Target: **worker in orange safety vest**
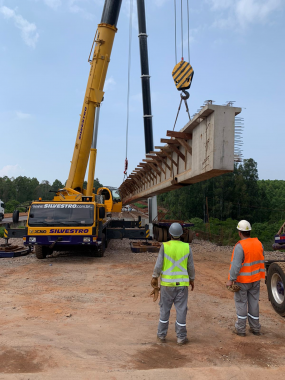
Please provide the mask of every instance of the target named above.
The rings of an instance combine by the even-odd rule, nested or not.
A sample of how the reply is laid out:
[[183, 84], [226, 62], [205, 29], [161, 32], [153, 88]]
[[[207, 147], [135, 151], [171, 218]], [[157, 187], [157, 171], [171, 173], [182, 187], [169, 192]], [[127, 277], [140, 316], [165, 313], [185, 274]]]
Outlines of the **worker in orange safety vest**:
[[246, 336], [246, 320], [248, 319], [250, 328], [249, 331], [255, 335], [260, 335], [260, 330], [261, 326], [259, 322], [259, 304], [260, 280], [265, 278], [264, 251], [262, 243], [256, 238], [250, 238], [251, 224], [245, 220], [241, 220], [238, 224], [237, 229], [241, 240], [234, 247], [232, 254], [230, 269], [228, 279], [226, 286], [231, 286], [235, 284], [239, 286], [240, 290], [234, 293], [235, 304], [236, 308], [237, 318], [235, 325], [234, 333], [240, 336]]

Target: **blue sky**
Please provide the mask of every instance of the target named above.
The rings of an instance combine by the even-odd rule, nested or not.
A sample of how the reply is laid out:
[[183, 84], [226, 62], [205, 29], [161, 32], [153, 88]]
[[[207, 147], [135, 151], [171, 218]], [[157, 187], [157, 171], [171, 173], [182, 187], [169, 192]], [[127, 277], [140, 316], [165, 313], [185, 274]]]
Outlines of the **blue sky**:
[[[0, 175], [36, 177], [40, 180], [67, 180], [89, 71], [88, 57], [96, 29], [101, 17], [104, 0], [0, 0], [0, 105], [1, 151]], [[191, 88], [191, 96], [188, 102], [191, 114], [195, 113], [206, 99], [213, 99], [218, 105], [230, 100], [236, 101], [235, 105], [244, 108], [241, 115], [245, 121], [243, 157], [257, 160], [260, 179], [285, 179], [283, 166], [284, 124], [283, 107], [285, 81], [284, 71], [285, 51], [284, 47], [285, 29], [284, 22], [285, 0], [189, 0], [190, 12], [190, 60], [195, 72]], [[100, 119], [96, 175], [103, 184], [117, 186], [122, 182], [124, 169], [126, 124], [129, 10], [129, 0], [123, 0], [115, 41], [105, 87], [105, 99], [102, 105]], [[155, 145], [160, 145], [160, 138], [165, 136], [167, 128], [172, 130], [180, 98], [170, 75], [175, 64], [174, 45], [174, 0], [146, 0], [150, 71], [151, 79], [154, 138]], [[134, 0], [129, 133], [129, 173], [145, 157], [144, 142], [136, 5]], [[178, 58], [181, 58], [180, 10], [178, 6], [177, 33]], [[183, 107], [175, 129], [181, 129], [187, 121], [187, 115]], [[184, 11], [184, 53], [187, 46], [187, 15]], [[187, 2], [183, 0], [185, 12]]]

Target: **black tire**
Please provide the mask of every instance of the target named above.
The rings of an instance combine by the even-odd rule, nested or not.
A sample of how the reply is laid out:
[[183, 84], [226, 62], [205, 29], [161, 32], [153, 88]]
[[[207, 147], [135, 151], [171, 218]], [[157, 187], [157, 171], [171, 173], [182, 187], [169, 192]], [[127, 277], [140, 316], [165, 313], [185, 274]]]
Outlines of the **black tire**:
[[13, 223], [18, 223], [19, 221], [19, 212], [18, 210], [14, 210], [12, 217]]
[[285, 297], [284, 293], [285, 279], [285, 263], [281, 262], [275, 262], [270, 265], [268, 270], [267, 281], [267, 287], [269, 299], [275, 311], [281, 316], [285, 316]]
[[164, 228], [163, 231], [163, 242], [167, 242], [168, 240], [168, 232], [166, 228]]
[[99, 247], [96, 255], [96, 256], [101, 257], [103, 257], [105, 252], [106, 246], [106, 238], [104, 232], [102, 235], [102, 242], [100, 246], [100, 249]]
[[158, 228], [155, 224], [153, 228], [154, 235], [154, 239], [157, 240], [158, 240]]
[[35, 245], [34, 247], [34, 251], [36, 255], [37, 259], [45, 259], [47, 255], [46, 249], [44, 248], [47, 248], [40, 245]]
[[158, 227], [158, 240], [157, 238], [158, 242], [163, 242], [163, 236], [164, 238], [163, 229], [160, 227]]
[[187, 239], [188, 243], [192, 243], [194, 236], [194, 232], [190, 230], [188, 230], [188, 241]]

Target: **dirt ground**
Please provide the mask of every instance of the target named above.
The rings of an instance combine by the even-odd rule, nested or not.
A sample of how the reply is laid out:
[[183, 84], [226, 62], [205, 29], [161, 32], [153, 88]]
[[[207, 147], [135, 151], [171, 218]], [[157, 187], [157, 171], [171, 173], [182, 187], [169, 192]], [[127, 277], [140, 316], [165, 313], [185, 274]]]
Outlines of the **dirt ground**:
[[260, 319], [263, 334], [258, 337], [249, 334], [244, 338], [232, 334], [235, 318], [233, 295], [225, 289], [232, 247], [218, 247], [210, 243], [196, 240], [192, 243], [196, 272], [195, 291], [189, 293], [187, 324], [189, 344], [181, 347], [176, 346], [175, 327], [175, 309], [171, 313], [168, 338], [165, 344], [156, 344], [156, 333], [159, 314], [158, 302], [154, 303], [149, 296], [151, 290], [150, 281], [157, 254], [133, 254], [129, 248], [129, 241], [111, 241], [104, 258], [95, 258], [67, 253], [57, 254], [44, 260], [37, 260], [33, 254], [24, 257], [11, 259], [0, 259], [0, 379], [38, 380], [43, 379], [118, 379], [208, 379], [230, 380], [235, 379], [252, 380], [284, 378], [285, 364], [285, 320], [274, 312], [267, 298], [266, 287], [262, 284], [260, 300]]

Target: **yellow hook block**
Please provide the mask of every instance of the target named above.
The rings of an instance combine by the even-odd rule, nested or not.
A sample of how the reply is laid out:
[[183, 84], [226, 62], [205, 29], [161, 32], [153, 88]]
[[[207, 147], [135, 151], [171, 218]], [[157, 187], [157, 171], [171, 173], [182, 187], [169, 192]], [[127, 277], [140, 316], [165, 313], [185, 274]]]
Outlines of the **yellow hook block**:
[[176, 87], [179, 91], [188, 89], [190, 88], [194, 73], [194, 71], [191, 65], [187, 62], [183, 60], [180, 61], [180, 62], [176, 64], [172, 72], [172, 76]]

